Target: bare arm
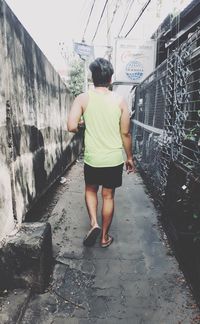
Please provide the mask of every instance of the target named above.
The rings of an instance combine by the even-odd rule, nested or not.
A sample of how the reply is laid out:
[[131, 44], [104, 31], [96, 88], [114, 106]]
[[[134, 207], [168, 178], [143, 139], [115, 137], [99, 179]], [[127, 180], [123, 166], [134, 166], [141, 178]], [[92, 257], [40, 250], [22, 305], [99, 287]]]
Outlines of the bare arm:
[[81, 117], [83, 113], [82, 102], [82, 95], [80, 95], [76, 97], [73, 103], [69, 114], [67, 123], [67, 127], [70, 132], [72, 132], [76, 133], [78, 131], [78, 127]]
[[128, 172], [134, 172], [135, 170], [132, 153], [132, 141], [130, 131], [130, 117], [127, 104], [126, 104], [125, 100], [122, 100], [120, 107], [122, 112], [121, 115], [120, 126], [121, 136], [123, 144], [127, 158], [126, 162], [126, 168]]

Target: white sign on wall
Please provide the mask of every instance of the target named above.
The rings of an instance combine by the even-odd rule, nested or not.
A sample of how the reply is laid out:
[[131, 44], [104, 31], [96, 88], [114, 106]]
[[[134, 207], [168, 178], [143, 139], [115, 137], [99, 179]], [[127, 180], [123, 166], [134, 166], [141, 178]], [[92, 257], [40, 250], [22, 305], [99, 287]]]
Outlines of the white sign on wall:
[[145, 43], [140, 40], [136, 39], [116, 39], [115, 56], [115, 67], [114, 82], [128, 82], [139, 83], [145, 79], [155, 68], [155, 40], [146, 41]]

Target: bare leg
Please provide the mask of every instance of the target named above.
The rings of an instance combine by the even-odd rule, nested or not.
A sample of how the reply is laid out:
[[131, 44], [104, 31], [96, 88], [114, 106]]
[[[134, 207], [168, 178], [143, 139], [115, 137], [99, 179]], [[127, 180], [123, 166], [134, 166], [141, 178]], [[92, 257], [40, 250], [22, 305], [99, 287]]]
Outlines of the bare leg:
[[111, 189], [102, 187], [102, 196], [103, 200], [102, 211], [102, 234], [101, 243], [105, 243], [108, 240], [107, 235], [112, 221], [114, 210], [114, 197], [115, 189]]
[[97, 195], [98, 189], [98, 185], [90, 185], [86, 184], [85, 189], [85, 199], [86, 205], [90, 219], [91, 228], [92, 227], [96, 227], [98, 226], [97, 219], [97, 212], [98, 200]]

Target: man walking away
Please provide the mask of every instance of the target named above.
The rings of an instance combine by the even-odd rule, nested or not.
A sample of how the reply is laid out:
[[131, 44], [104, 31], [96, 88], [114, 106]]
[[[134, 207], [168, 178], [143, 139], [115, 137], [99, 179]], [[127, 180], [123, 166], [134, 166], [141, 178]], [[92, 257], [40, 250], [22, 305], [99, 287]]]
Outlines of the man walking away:
[[[111, 83], [112, 76], [114, 72], [112, 65], [108, 60], [102, 58], [98, 58], [88, 66], [92, 74], [92, 78], [94, 85], [94, 89], [79, 95], [74, 100], [69, 116], [67, 125], [70, 132], [77, 132], [80, 124], [81, 115], [83, 117], [85, 125], [84, 154], [85, 201], [90, 219], [91, 228], [84, 239], [83, 243], [86, 247], [94, 245], [98, 236], [101, 231], [101, 248], [107, 247], [113, 242], [113, 238], [109, 233], [114, 211], [114, 200], [115, 188], [122, 186], [122, 174], [124, 162], [123, 155], [123, 146], [126, 154], [125, 166], [128, 173], [135, 171], [132, 155], [132, 149], [130, 129], [130, 120], [128, 108], [124, 99], [116, 93], [108, 89]], [[102, 188], [101, 192], [103, 201], [102, 208], [102, 231], [97, 221], [97, 212], [98, 200], [97, 193], [100, 185]]]

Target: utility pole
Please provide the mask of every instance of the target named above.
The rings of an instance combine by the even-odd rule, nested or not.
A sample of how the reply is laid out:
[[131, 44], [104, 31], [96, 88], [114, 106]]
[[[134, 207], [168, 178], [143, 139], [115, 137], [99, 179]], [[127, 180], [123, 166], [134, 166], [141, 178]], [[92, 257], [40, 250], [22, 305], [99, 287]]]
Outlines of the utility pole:
[[111, 6], [110, 4], [110, 0], [108, 0], [107, 7], [107, 52], [108, 60], [111, 61], [111, 30], [110, 26], [111, 22], [110, 15], [110, 10]]
[[[88, 79], [87, 64], [87, 59], [86, 57], [82, 57], [80, 56], [84, 62], [84, 91], [87, 92], [88, 90]], [[82, 44], [86, 43], [85, 42], [84, 37], [82, 40]]]
[[84, 59], [84, 89], [86, 93], [88, 89], [88, 76], [87, 65], [87, 61], [88, 60]]

